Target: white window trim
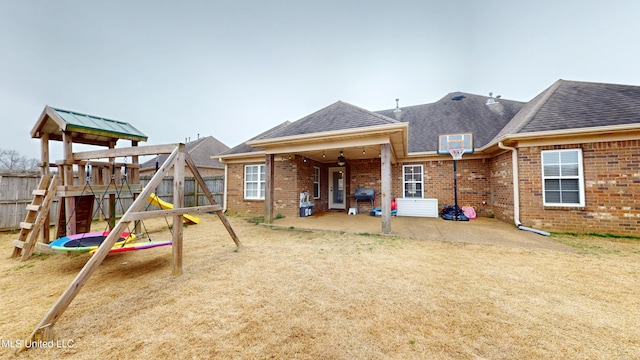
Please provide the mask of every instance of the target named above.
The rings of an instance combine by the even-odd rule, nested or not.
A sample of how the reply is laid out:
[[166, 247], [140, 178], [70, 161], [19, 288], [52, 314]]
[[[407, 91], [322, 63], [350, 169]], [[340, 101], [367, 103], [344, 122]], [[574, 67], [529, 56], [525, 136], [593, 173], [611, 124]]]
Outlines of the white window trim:
[[[583, 166], [583, 156], [581, 148], [574, 148], [572, 149], [567, 149], [545, 150], [541, 151], [540, 161], [541, 165], [542, 190], [543, 206], [552, 207], [585, 207], [585, 201], [584, 177]], [[575, 177], [559, 176], [549, 176], [545, 177], [544, 172], [544, 160], [543, 153], [548, 152], [570, 152], [568, 151], [578, 152], [578, 175]], [[571, 179], [577, 177], [578, 182], [579, 203], [554, 203], [546, 201], [545, 179]]]
[[[261, 173], [264, 171], [260, 170], [265, 168], [265, 164], [248, 164], [250, 165], [245, 165], [244, 169], [243, 184], [243, 198], [247, 200], [265, 200], [265, 194], [260, 195], [260, 184], [265, 183], [265, 179], [261, 178]], [[256, 197], [247, 197], [247, 167], [258, 167], [258, 196]], [[265, 185], [265, 193], [266, 191], [266, 183]]]
[[423, 198], [425, 197], [424, 176], [424, 169], [423, 165], [419, 164], [403, 164], [402, 171], [402, 196], [404, 199], [407, 192], [406, 186], [408, 182], [405, 179], [405, 171], [406, 167], [416, 167], [416, 166], [420, 167], [421, 181], [422, 186], [421, 191], [422, 193], [420, 197], [411, 197], [408, 199], [414, 199]]
[[[321, 172], [320, 167], [315, 166], [313, 167], [314, 171], [314, 177], [313, 181], [314, 189], [315, 189], [316, 182], [317, 183], [318, 191], [318, 193], [316, 197], [314, 194], [314, 199], [319, 199], [321, 194], [320, 195], [321, 183]], [[316, 181], [316, 170], [317, 172], [317, 182]]]

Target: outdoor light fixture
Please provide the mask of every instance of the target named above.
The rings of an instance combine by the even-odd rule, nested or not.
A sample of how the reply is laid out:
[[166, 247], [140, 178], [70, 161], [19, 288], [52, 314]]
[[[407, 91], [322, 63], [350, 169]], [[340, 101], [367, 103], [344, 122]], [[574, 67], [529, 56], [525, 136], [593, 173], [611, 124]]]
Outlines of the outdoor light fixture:
[[338, 165], [343, 166], [345, 165], [345, 157], [343, 156], [343, 152], [341, 149], [340, 154], [340, 156], [338, 158]]

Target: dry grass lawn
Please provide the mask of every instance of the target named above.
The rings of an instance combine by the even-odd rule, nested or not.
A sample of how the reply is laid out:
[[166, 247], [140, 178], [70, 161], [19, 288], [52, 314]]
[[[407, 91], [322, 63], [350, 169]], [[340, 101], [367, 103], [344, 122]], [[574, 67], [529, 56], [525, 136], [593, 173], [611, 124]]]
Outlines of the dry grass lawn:
[[[58, 342], [73, 347], [47, 349], [33, 348], [18, 355], [21, 359], [172, 358], [197, 359], [219, 358], [338, 359], [439, 359], [588, 358], [631, 359], [640, 357], [640, 241], [554, 236], [556, 240], [571, 244], [579, 251], [569, 252], [418, 240], [384, 236], [343, 234], [274, 229], [235, 218], [229, 219], [245, 246], [238, 252], [217, 217], [204, 214], [202, 224], [185, 228], [184, 275], [170, 276], [170, 247], [109, 255], [54, 327]], [[13, 234], [1, 234], [0, 239], [0, 317], [0, 358], [11, 357], [16, 343], [29, 334], [86, 262], [90, 255], [39, 255], [24, 263], [9, 258]], [[156, 230], [165, 225], [163, 218], [147, 224]], [[154, 240], [166, 239], [169, 235], [153, 234]]]

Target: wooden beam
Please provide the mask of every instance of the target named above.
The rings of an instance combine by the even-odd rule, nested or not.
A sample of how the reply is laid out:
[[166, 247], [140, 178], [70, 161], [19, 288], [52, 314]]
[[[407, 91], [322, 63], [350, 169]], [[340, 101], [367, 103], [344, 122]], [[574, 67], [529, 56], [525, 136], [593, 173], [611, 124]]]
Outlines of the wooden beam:
[[[113, 162], [106, 161], [88, 160], [57, 160], [55, 163], [56, 166], [67, 165], [76, 165], [83, 166], [90, 165], [94, 167], [102, 167], [107, 168], [112, 166]], [[130, 168], [138, 168], [141, 166], [138, 164], [134, 164], [122, 162], [115, 162], [115, 167], [121, 167], [125, 165]]]
[[265, 211], [264, 221], [269, 224], [273, 223], [274, 215], [273, 213], [274, 211], [273, 205], [274, 201], [274, 154], [266, 154], [265, 165], [265, 175], [266, 181], [265, 186], [265, 190], [264, 213]]
[[[41, 162], [42, 166], [41, 171], [42, 175], [50, 175], [50, 166], [49, 139], [49, 135], [50, 134], [46, 133], [41, 135]], [[49, 231], [51, 219], [51, 214], [48, 212], [43, 222], [41, 232], [42, 236], [42, 240], [45, 244], [50, 242], [50, 231]]]
[[106, 150], [100, 150], [81, 152], [77, 152], [73, 154], [73, 160], [86, 160], [106, 158], [114, 157], [135, 156], [166, 154], [172, 153], [172, 151], [176, 148], [178, 144], [168, 144], [162, 145], [139, 146], [123, 148], [118, 148]]
[[[58, 186], [56, 190], [56, 195], [60, 197], [78, 196], [85, 195], [94, 194], [98, 197], [105, 195], [122, 193], [122, 187], [118, 187], [107, 185], [92, 185], [90, 189], [82, 185], [74, 185], [72, 186]], [[142, 186], [139, 184], [131, 184], [129, 186], [132, 192], [139, 192], [142, 190]], [[126, 189], [128, 195], [129, 190], [130, 189]]]
[[[188, 153], [185, 153], [185, 161], [187, 165], [191, 171], [195, 179], [202, 189], [205, 195], [211, 204], [217, 204], [213, 195], [208, 188], [204, 180], [198, 170], [194, 162]], [[227, 231], [238, 248], [242, 247], [240, 240], [226, 217], [221, 208], [221, 210], [215, 212], [225, 227]]]
[[[74, 197], [64, 197], [65, 207], [65, 218], [67, 221], [65, 229], [65, 235], [71, 235], [76, 234], [76, 222], [75, 199]], [[73, 160], [72, 134], [66, 130], [63, 134], [63, 154], [64, 160], [68, 162]], [[64, 171], [62, 181], [62, 185], [73, 185], [73, 165], [69, 164], [65, 164], [63, 167]]]
[[[178, 213], [173, 215], [172, 240], [172, 275], [178, 275], [182, 274], [183, 235], [183, 215]], [[174, 164], [173, 169], [174, 176], [173, 179], [173, 200], [174, 208], [184, 208], [184, 187], [185, 153], [185, 145], [181, 143], [178, 147], [179, 151]]]
[[[121, 233], [125, 231], [129, 222], [124, 221], [121, 219], [100, 246], [91, 258], [87, 262], [75, 278], [52, 307], [41, 320], [23, 344], [25, 344], [17, 351], [19, 352], [27, 349], [26, 345], [32, 343], [37, 338], [45, 341], [49, 341], [52, 334], [51, 328], [62, 315], [75, 297], [86, 283], [89, 278], [105, 258], [113, 246], [119, 238]], [[147, 198], [160, 183], [165, 175], [173, 164], [176, 158], [178, 151], [178, 147], [169, 156], [163, 165], [152, 178], [141, 194], [133, 203], [122, 218], [126, 218], [131, 213], [140, 211], [144, 206]]]
[[[109, 217], [108, 219], [109, 229], [114, 229], [116, 222], [116, 194], [108, 194], [109, 202]], [[115, 157], [109, 157], [109, 162], [113, 164], [110, 169], [111, 183], [116, 187], [118, 169], [115, 165]], [[115, 148], [115, 141], [109, 142], [109, 149], [112, 150]]]
[[390, 144], [381, 144], [381, 200], [382, 233], [387, 234], [391, 233], [391, 160]]
[[128, 217], [123, 220], [128, 221], [133, 221], [144, 220], [154, 218], [197, 213], [222, 211], [222, 207], [219, 205], [205, 205], [207, 206], [202, 206], [182, 208], [178, 208], [163, 210], [157, 210], [137, 212], [130, 213]]

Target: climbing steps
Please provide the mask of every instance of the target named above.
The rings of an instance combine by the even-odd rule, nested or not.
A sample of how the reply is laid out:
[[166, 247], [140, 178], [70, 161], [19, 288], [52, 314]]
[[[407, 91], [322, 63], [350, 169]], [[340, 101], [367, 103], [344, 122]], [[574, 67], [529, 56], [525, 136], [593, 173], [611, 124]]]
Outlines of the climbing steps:
[[51, 205], [55, 195], [59, 180], [57, 175], [43, 175], [37, 189], [33, 190], [33, 198], [32, 203], [26, 206], [27, 213], [24, 221], [20, 223], [20, 231], [18, 239], [13, 241], [14, 249], [12, 255], [12, 259], [21, 256], [22, 261], [28, 259], [32, 254], [37, 242], [37, 238], [48, 217]]

